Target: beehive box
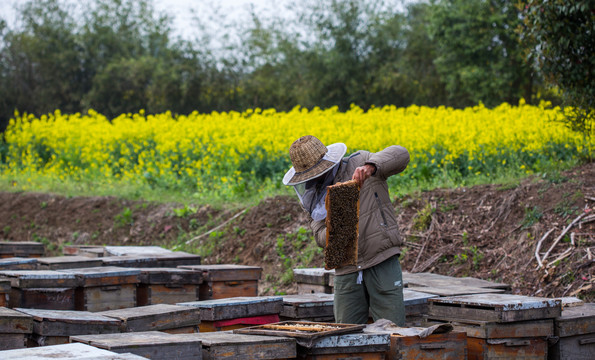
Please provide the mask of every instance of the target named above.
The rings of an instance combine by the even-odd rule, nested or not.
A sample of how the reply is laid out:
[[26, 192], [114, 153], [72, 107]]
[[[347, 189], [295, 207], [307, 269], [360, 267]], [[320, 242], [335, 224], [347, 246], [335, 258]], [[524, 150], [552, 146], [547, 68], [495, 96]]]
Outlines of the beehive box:
[[553, 299], [506, 294], [480, 294], [476, 295], [471, 295], [435, 298], [429, 299], [429, 308], [428, 313], [432, 318], [443, 319], [474, 320], [490, 322], [508, 322], [554, 318], [560, 316], [561, 312], [561, 301], [558, 299]]
[[[22, 313], [15, 310], [4, 307], [0, 307], [0, 350], [17, 349], [25, 347], [26, 336], [32, 333], [33, 329], [33, 318], [30, 316]], [[4, 358], [1, 355], [0, 358]]]
[[[473, 320], [456, 320], [450, 321], [456, 331], [466, 332], [467, 336], [467, 351], [468, 359], [496, 359], [511, 358], [534, 359], [545, 359], [547, 355], [548, 339], [553, 335], [553, 319], [542, 319], [540, 320], [502, 323]], [[439, 322], [428, 317], [428, 326]]]
[[45, 250], [43, 244], [36, 242], [32, 242], [24, 241], [22, 242], [0, 242], [0, 258], [22, 257], [27, 258], [36, 258], [44, 256]]
[[159, 261], [156, 256], [140, 255], [124, 255], [122, 256], [105, 256], [101, 258], [103, 266], [110, 267], [142, 268], [155, 268], [159, 267]]
[[0, 258], [0, 271], [5, 270], [37, 270], [37, 258], [10, 257], [11, 258]]
[[80, 285], [76, 288], [75, 301], [75, 309], [81, 311], [89, 311], [94, 312], [134, 307], [136, 304], [136, 285], [139, 281], [140, 270], [136, 269], [113, 267], [94, 267], [90, 268], [85, 268], [64, 270], [60, 270], [62, 273], [75, 275]]
[[37, 259], [38, 265], [38, 270], [55, 270], [68, 269], [103, 266], [101, 259], [82, 256], [58, 256], [56, 257], [45, 257]]
[[339, 183], [327, 187], [327, 192], [325, 203], [327, 212], [326, 221], [326, 245], [324, 251], [324, 257], [325, 269], [329, 270], [348, 265], [357, 265], [357, 260], [359, 229], [359, 184], [355, 181], [347, 181], [349, 182]]
[[32, 308], [62, 310], [75, 310], [75, 289], [79, 282], [74, 275], [51, 270], [7, 270], [5, 271], [0, 271], [0, 276], [9, 279], [11, 283], [11, 289], [9, 297], [9, 303], [10, 307]]
[[199, 300], [221, 299], [235, 297], [252, 297], [258, 295], [258, 280], [260, 279], [262, 268], [255, 266], [224, 264], [218, 264], [216, 265], [204, 265], [178, 266], [181, 268], [201, 272], [203, 281], [199, 289]]
[[192, 307], [167, 304], [157, 304], [146, 306], [100, 312], [96, 314], [121, 321], [121, 332], [162, 331], [177, 333], [186, 333], [197, 332], [200, 321], [200, 309]]
[[405, 312], [405, 320], [406, 326], [420, 326], [423, 321], [423, 317], [428, 314], [429, 309], [429, 305], [428, 303], [429, 299], [438, 297], [438, 295], [425, 293], [405, 288], [403, 289], [403, 293]]
[[327, 270], [323, 268], [304, 268], [300, 269], [293, 269], [294, 280], [297, 284], [298, 288], [298, 294], [325, 293], [329, 294], [333, 293], [333, 287], [330, 286], [330, 275], [334, 274], [334, 270]]
[[561, 316], [554, 320], [554, 333], [558, 340], [554, 345], [549, 348], [548, 359], [552, 360], [567, 359], [587, 360], [595, 358], [595, 303], [587, 303], [581, 306], [569, 307], [563, 309]]
[[280, 314], [281, 320], [299, 320], [322, 321], [328, 321], [333, 322], [334, 320], [333, 306], [334, 302], [334, 294], [313, 293], [311, 294], [285, 295], [283, 297], [283, 309]]
[[292, 359], [296, 357], [296, 342], [293, 338], [270, 336], [260, 336], [236, 334], [228, 331], [223, 331], [219, 332], [211, 332], [192, 334], [186, 335], [187, 337], [200, 340], [202, 344], [202, 357], [204, 360], [233, 359], [241, 360], [276, 359]]
[[200, 328], [200, 332], [220, 331], [231, 330], [246, 327], [253, 325], [273, 323], [279, 321], [279, 314], [282, 310], [283, 306], [283, 298], [276, 296], [264, 296], [262, 297], [240, 297], [181, 303], [177, 305], [193, 307], [200, 309], [200, 315], [201, 321]]
[[83, 360], [142, 360], [147, 358], [129, 353], [119, 354], [92, 346], [80, 343], [73, 343], [60, 345], [31, 348], [14, 350], [0, 351], [0, 359], [23, 360]]
[[153, 256], [167, 254], [171, 254], [173, 251], [157, 246], [103, 246], [104, 252], [104, 256], [132, 256], [130, 255], [139, 256]]
[[33, 330], [28, 340], [28, 347], [64, 344], [69, 343], [69, 336], [76, 335], [93, 334], [116, 333], [120, 332], [121, 321], [94, 313], [80, 311], [46, 310], [17, 308], [16, 310], [33, 318]]
[[390, 349], [386, 354], [388, 360], [440, 359], [445, 360], [467, 359], [467, 336], [465, 332], [459, 331], [445, 332], [447, 333], [433, 334], [421, 338], [416, 335], [411, 335], [391, 334], [391, 340]]
[[360, 359], [371, 360], [373, 359], [384, 360], [386, 352], [390, 350], [390, 334], [376, 334], [359, 332], [361, 333], [332, 335], [320, 337], [314, 340], [309, 344], [298, 341], [297, 351], [300, 358], [312, 360], [349, 359]]
[[77, 336], [71, 336], [70, 341], [74, 343], [78, 342], [114, 352], [119, 353], [130, 353], [156, 360], [161, 359], [165, 360], [176, 359], [194, 359], [198, 360], [202, 359], [202, 348], [200, 340], [186, 336], [189, 334], [172, 334], [156, 331], [150, 331], [148, 332], [134, 332], [115, 334], [85, 335]]
[[181, 302], [189, 302], [199, 300], [199, 286], [202, 282], [202, 273], [186, 269], [174, 268], [142, 268], [140, 273], [139, 282], [137, 289], [137, 306], [142, 306], [154, 304], [175, 304]]

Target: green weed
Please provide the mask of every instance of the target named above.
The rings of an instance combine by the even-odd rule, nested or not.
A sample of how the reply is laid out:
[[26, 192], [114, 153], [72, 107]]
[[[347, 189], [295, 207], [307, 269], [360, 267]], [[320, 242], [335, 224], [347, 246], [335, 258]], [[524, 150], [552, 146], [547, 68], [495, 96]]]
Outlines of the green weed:
[[524, 218], [522, 222], [522, 228], [523, 230], [527, 229], [536, 223], [543, 217], [543, 213], [539, 207], [537, 206], [533, 206], [535, 207], [525, 207], [525, 214]]

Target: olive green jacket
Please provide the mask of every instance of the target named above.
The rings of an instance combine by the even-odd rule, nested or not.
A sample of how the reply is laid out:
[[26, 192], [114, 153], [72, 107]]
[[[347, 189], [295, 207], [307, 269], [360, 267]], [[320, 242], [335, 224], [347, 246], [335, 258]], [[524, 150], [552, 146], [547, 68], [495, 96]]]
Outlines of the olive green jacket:
[[[372, 267], [395, 255], [400, 254], [400, 247], [402, 240], [399, 231], [394, 209], [391, 202], [386, 181], [388, 177], [402, 172], [406, 167], [409, 161], [409, 153], [403, 146], [391, 146], [375, 154], [367, 151], [359, 151], [342, 159], [334, 183], [343, 182], [351, 180], [355, 169], [366, 164], [373, 164], [376, 168], [375, 174], [365, 181], [360, 193], [358, 256], [357, 266], [351, 265], [335, 269], [336, 275], [343, 275]], [[325, 220], [317, 221], [313, 220], [310, 225], [317, 243], [321, 248], [326, 246], [326, 229]]]

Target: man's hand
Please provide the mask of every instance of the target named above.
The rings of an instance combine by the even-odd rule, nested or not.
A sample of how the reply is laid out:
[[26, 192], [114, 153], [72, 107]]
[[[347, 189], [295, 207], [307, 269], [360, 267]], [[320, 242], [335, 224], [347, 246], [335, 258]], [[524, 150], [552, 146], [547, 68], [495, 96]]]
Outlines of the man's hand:
[[361, 188], [366, 180], [370, 177], [376, 172], [376, 168], [374, 165], [370, 164], [366, 164], [364, 165], [359, 167], [355, 169], [352, 179], [352, 180], [356, 180]]

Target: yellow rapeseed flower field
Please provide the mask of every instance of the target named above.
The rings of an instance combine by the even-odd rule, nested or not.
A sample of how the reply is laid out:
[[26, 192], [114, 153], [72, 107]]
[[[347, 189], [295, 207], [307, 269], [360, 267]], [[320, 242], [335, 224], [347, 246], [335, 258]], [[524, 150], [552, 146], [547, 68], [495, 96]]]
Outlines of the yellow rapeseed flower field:
[[546, 105], [532, 106], [521, 103], [517, 106], [505, 104], [491, 110], [481, 105], [464, 109], [411, 106], [406, 108], [388, 106], [365, 111], [355, 106], [343, 113], [336, 108], [307, 110], [299, 107], [287, 112], [256, 109], [238, 112], [201, 114], [197, 112], [176, 117], [169, 112], [147, 116], [144, 111], [134, 114], [124, 114], [112, 120], [93, 111], [83, 114], [63, 114], [59, 111], [39, 117], [16, 113], [5, 133], [4, 153], [0, 160], [0, 174], [8, 176], [21, 174], [41, 175], [59, 180], [90, 180], [105, 183], [123, 183], [144, 184], [155, 188], [182, 189], [197, 193], [216, 192], [237, 195], [248, 190], [280, 185], [280, 180], [289, 166], [288, 150], [294, 139], [307, 134], [315, 135], [325, 143], [344, 142], [352, 152], [362, 148], [374, 152], [394, 144], [405, 146], [411, 154], [411, 162], [408, 168], [392, 185], [406, 181], [430, 181], [434, 177], [446, 175], [463, 178], [471, 176], [493, 176], [505, 169], [527, 172], [537, 171], [542, 166], [560, 161], [570, 161], [593, 150], [593, 143], [585, 144], [584, 138], [552, 120], [562, 116], [560, 110]]

